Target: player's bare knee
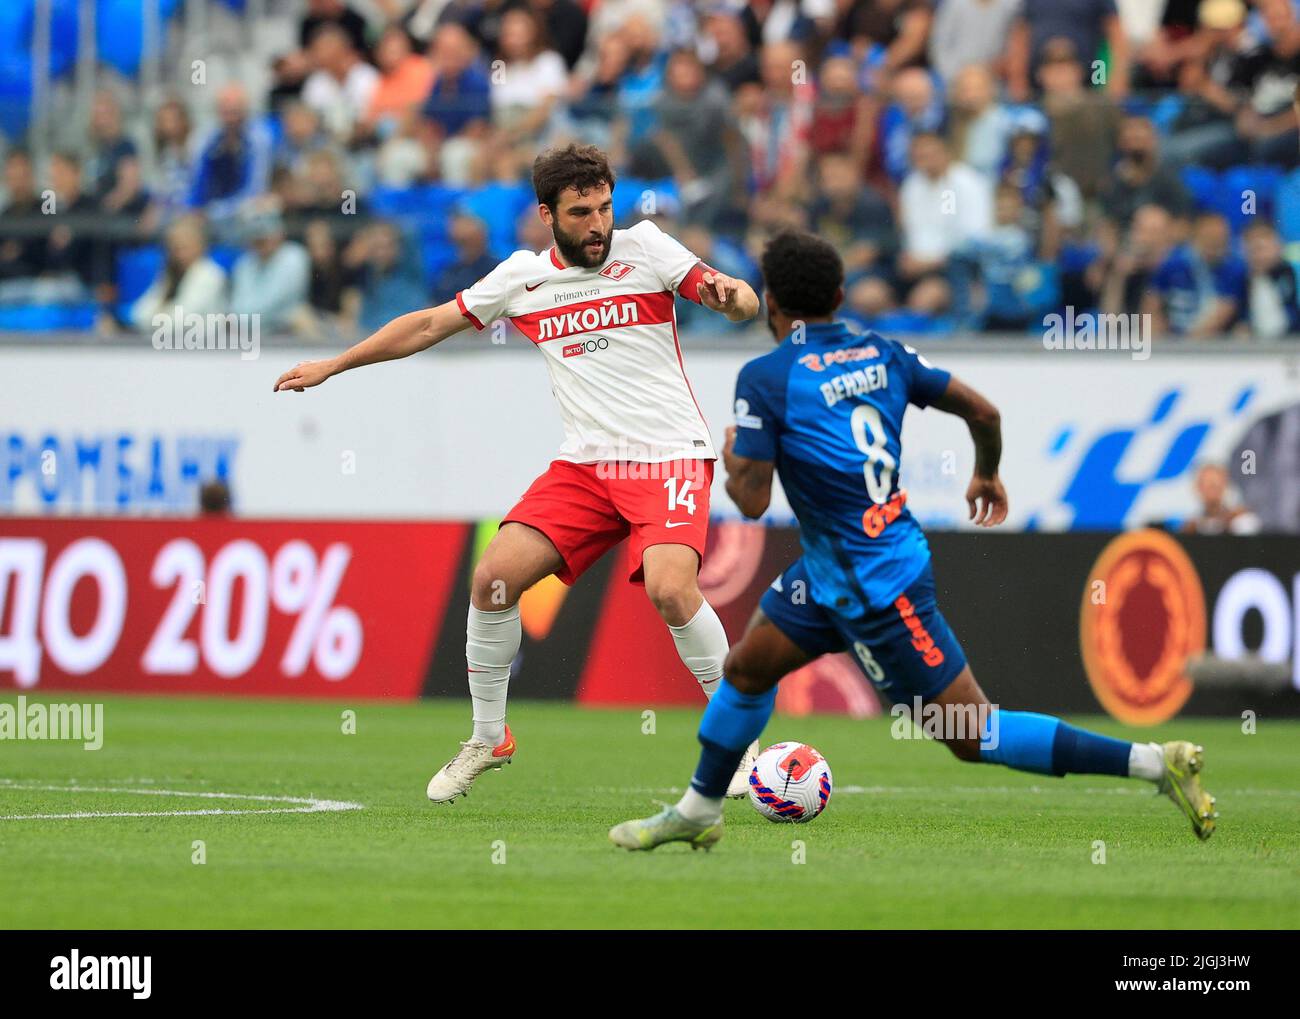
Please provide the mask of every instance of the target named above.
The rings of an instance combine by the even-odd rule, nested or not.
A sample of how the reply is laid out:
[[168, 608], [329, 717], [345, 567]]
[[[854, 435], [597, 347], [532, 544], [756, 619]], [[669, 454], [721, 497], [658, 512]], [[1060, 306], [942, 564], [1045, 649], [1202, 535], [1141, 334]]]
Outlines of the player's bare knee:
[[476, 608], [485, 611], [494, 611], [508, 609], [517, 602], [521, 592], [510, 581], [496, 565], [489, 556], [484, 556], [476, 566], [473, 574], [471, 588], [471, 599]]
[[702, 598], [697, 586], [693, 581], [687, 582], [677, 578], [657, 578], [654, 582], [647, 580], [646, 593], [655, 608], [668, 625], [681, 626], [688, 622], [699, 608]]

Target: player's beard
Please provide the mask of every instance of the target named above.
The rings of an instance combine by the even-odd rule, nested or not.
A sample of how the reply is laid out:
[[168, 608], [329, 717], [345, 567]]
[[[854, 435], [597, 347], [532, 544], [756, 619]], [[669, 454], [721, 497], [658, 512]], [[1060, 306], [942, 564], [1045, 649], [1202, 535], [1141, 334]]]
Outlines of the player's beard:
[[780, 343], [782, 339], [781, 335], [778, 331], [770, 306], [766, 310], [766, 324], [775, 341]]
[[612, 240], [612, 229], [604, 234], [588, 231], [577, 239], [562, 232], [557, 224], [552, 227], [556, 246], [560, 253], [568, 264], [585, 268], [594, 268], [604, 263], [609, 254]]

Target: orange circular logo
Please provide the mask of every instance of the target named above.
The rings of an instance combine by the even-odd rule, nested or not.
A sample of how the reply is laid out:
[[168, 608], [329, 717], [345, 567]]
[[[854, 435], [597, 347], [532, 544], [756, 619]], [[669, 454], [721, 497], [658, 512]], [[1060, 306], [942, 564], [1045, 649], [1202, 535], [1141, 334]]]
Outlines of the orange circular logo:
[[1090, 571], [1083, 595], [1080, 618], [1080, 643], [1085, 670], [1095, 696], [1114, 718], [1132, 725], [1155, 725], [1176, 715], [1191, 694], [1192, 685], [1186, 671], [1187, 662], [1205, 650], [1206, 624], [1204, 593], [1195, 567], [1178, 542], [1164, 532], [1150, 529], [1120, 535], [1107, 545]]

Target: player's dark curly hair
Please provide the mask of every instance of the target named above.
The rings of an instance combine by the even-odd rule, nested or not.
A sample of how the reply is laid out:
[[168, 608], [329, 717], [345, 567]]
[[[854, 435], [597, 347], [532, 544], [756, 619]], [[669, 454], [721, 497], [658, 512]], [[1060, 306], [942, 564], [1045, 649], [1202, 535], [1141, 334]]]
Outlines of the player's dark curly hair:
[[837, 295], [845, 280], [842, 260], [833, 246], [816, 235], [804, 231], [786, 230], [769, 240], [763, 251], [761, 267], [766, 289], [774, 296], [782, 312], [795, 317], [821, 318], [832, 315], [837, 304]]
[[537, 200], [554, 211], [559, 196], [566, 188], [573, 188], [583, 195], [604, 182], [613, 190], [616, 178], [605, 153], [598, 146], [571, 144], [565, 147], [549, 149], [538, 155], [533, 163], [532, 180]]

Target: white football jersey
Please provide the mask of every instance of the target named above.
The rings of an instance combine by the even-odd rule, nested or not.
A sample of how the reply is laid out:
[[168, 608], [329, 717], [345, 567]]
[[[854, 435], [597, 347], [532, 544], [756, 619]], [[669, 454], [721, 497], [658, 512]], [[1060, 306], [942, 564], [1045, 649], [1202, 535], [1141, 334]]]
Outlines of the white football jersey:
[[710, 433], [685, 375], [674, 311], [674, 291], [700, 259], [647, 219], [626, 230], [614, 230], [607, 261], [595, 269], [562, 266], [553, 248], [543, 253], [519, 250], [455, 298], [462, 312], [479, 331], [496, 319], [507, 318], [544, 354], [567, 434], [556, 459], [579, 463], [606, 461], [659, 462], [680, 459], [717, 459]]

